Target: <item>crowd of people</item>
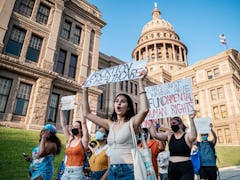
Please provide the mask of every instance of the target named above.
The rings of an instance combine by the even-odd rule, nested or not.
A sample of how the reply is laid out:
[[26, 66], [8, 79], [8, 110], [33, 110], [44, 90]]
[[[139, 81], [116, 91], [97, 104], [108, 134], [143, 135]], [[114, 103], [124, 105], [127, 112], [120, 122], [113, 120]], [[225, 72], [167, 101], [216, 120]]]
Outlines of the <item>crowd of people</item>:
[[[130, 122], [132, 122], [135, 133], [138, 134], [142, 132], [147, 143], [147, 147], [151, 150], [153, 167], [156, 175], [156, 179], [167, 180], [189, 180], [194, 179], [194, 176], [201, 179], [215, 180], [217, 178], [216, 173], [217, 169], [216, 164], [215, 146], [217, 141], [216, 135], [211, 126], [211, 130], [213, 137], [213, 141], [208, 141], [208, 134], [201, 134], [201, 141], [197, 141], [197, 133], [194, 121], [195, 114], [189, 115], [190, 127], [191, 131], [186, 131], [186, 127], [180, 117], [174, 117], [170, 119], [171, 130], [164, 130], [160, 127], [157, 128], [150, 120], [150, 127], [141, 129], [141, 125], [145, 118], [148, 112], [148, 103], [145, 89], [144, 88], [143, 81], [147, 74], [146, 69], [141, 72], [139, 80], [139, 90], [140, 106], [138, 112], [135, 113], [132, 98], [126, 94], [118, 94], [114, 100], [114, 110], [110, 119], [104, 119], [91, 112], [88, 99], [88, 88], [83, 88], [83, 106], [77, 103], [76, 105], [81, 115], [81, 121], [73, 121], [71, 129], [67, 128], [64, 111], [60, 110], [60, 122], [63, 133], [66, 139], [66, 146], [64, 162], [65, 167], [61, 177], [62, 180], [82, 180], [86, 179], [97, 180], [134, 180], [134, 174], [133, 159], [131, 151], [134, 147], [130, 129]], [[47, 124], [43, 128], [40, 134], [40, 138], [39, 145], [33, 149], [32, 157], [25, 157], [26, 161], [30, 162], [30, 168], [29, 172], [31, 180], [49, 180], [53, 178], [53, 162], [54, 156], [59, 154], [61, 149], [61, 143], [56, 134], [56, 128], [51, 124]], [[90, 136], [87, 127], [86, 119], [94, 123], [99, 127], [95, 134], [94, 141], [90, 140]], [[84, 165], [87, 153], [89, 157], [90, 173], [88, 178], [84, 173]], [[194, 152], [197, 156], [194, 160], [193, 156]], [[141, 149], [141, 143], [137, 146]]]

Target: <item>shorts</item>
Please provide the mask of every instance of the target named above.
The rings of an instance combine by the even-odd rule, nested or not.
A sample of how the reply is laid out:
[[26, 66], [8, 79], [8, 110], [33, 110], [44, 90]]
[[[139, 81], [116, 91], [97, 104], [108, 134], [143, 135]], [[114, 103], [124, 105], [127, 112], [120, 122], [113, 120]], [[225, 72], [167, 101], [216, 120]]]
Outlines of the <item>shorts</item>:
[[170, 161], [169, 160], [168, 175], [169, 180], [193, 180], [194, 178], [194, 172], [193, 165], [191, 160], [187, 160], [189, 161], [178, 162], [174, 163]]
[[134, 180], [134, 175], [133, 164], [117, 164], [113, 165], [110, 165], [110, 167], [108, 173], [108, 178], [106, 179], [111, 180]]
[[201, 166], [199, 171], [200, 179], [216, 180], [217, 178], [217, 167], [215, 166]]
[[64, 173], [63, 174], [61, 178], [61, 180], [85, 180], [86, 178], [83, 173], [83, 166], [75, 166], [71, 167], [65, 167]]

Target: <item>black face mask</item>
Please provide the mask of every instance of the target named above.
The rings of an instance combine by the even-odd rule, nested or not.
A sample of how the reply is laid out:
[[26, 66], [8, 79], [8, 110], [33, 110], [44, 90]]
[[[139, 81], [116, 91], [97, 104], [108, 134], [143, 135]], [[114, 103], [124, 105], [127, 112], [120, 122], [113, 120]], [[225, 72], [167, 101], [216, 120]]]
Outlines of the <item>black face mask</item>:
[[171, 128], [174, 132], [176, 132], [180, 129], [178, 125], [172, 125]]
[[72, 130], [72, 134], [75, 136], [79, 134], [78, 128], [73, 128]]

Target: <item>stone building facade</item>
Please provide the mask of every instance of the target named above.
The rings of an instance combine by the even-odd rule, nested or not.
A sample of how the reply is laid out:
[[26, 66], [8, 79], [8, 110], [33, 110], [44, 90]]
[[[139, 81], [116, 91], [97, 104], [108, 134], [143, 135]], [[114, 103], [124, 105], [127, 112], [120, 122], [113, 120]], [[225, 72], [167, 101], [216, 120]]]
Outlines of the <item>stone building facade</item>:
[[[82, 94], [81, 85], [92, 71], [126, 63], [115, 57], [99, 52], [101, 29], [106, 25], [101, 16], [101, 12], [93, 5], [84, 0], [2, 0], [0, 6], [0, 116], [0, 125], [28, 129], [39, 129], [46, 123], [54, 123], [60, 131], [58, 106], [62, 96], [75, 94], [81, 103]], [[148, 59], [149, 78], [144, 82], [146, 86], [169, 82], [188, 77], [192, 79], [194, 98], [198, 117], [210, 116], [218, 136], [218, 144], [240, 144], [240, 53], [236, 50], [230, 49], [189, 66], [187, 58], [187, 48], [180, 40], [172, 25], [161, 17], [159, 9], [155, 6], [152, 13], [153, 19], [144, 26], [136, 46], [132, 52], [132, 58], [136, 61]], [[139, 106], [138, 91], [138, 84], [136, 80], [122, 82], [93, 87], [89, 91], [89, 100], [92, 111], [104, 118], [109, 118], [113, 110], [113, 99], [119, 92], [128, 93], [132, 98], [137, 112]], [[81, 118], [77, 109], [76, 109], [72, 111], [66, 111], [66, 116], [70, 125], [72, 121]], [[169, 119], [160, 119], [159, 123], [165, 127], [169, 126]], [[93, 133], [96, 126], [92, 126]]]
[[[81, 85], [91, 72], [98, 69], [99, 49], [99, 45], [101, 30], [106, 24], [102, 19], [100, 11], [94, 6], [84, 0], [2, 0], [0, 6], [0, 16], [1, 20], [0, 27], [0, 93], [0, 119], [2, 125], [31, 129], [40, 129], [44, 124], [49, 122], [54, 123], [59, 127], [59, 117], [58, 108], [59, 102], [62, 96], [71, 95], [77, 95], [78, 100], [81, 101]], [[91, 88], [90, 95], [92, 100], [91, 107], [97, 107], [97, 98], [101, 91], [96, 88]], [[66, 111], [66, 116], [68, 120], [76, 119], [80, 118], [77, 110], [73, 111]]]

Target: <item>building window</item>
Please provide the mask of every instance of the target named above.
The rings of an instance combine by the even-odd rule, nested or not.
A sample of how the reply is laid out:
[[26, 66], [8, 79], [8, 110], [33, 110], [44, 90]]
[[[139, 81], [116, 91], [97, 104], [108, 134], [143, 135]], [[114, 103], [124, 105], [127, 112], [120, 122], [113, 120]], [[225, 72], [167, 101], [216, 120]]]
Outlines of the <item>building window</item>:
[[98, 97], [98, 108], [102, 110], [103, 108], [103, 93], [101, 93]]
[[213, 69], [213, 71], [214, 77], [218, 77], [220, 73], [219, 70], [219, 68], [217, 68]]
[[64, 111], [65, 118], [67, 122], [66, 123], [68, 126], [70, 123], [70, 112], [72, 111], [68, 110], [64, 110], [63, 113]]
[[217, 132], [218, 141], [220, 144], [224, 143], [223, 135], [222, 130], [223, 129], [218, 129]]
[[194, 95], [194, 98], [195, 104], [199, 104], [199, 99], [198, 95]]
[[208, 79], [213, 79], [214, 77], [218, 77], [220, 74], [219, 68], [213, 68], [215, 69], [208, 70], [207, 73]]
[[211, 91], [210, 89], [211, 99], [214, 100], [212, 101], [217, 100], [217, 94], [216, 89], [212, 89]]
[[130, 92], [132, 95], [133, 91], [133, 84], [134, 83], [130, 82]]
[[120, 90], [123, 91], [123, 81], [121, 81], [120, 84]]
[[32, 13], [33, 8], [35, 1], [33, 0], [21, 0], [19, 5], [18, 8], [18, 12], [26, 16], [30, 17]]
[[224, 96], [224, 91], [223, 87], [219, 87], [218, 89], [217, 87], [218, 99], [224, 99], [225, 95]]
[[56, 70], [57, 73], [62, 74], [64, 73], [64, 69], [66, 58], [67, 52], [63, 50], [60, 50], [57, 63]]
[[138, 87], [136, 83], [135, 85], [135, 95], [139, 94], [138, 93]]
[[77, 59], [78, 57], [77, 56], [72, 54], [70, 59], [69, 70], [68, 76], [74, 78], [75, 78], [77, 63]]
[[93, 51], [94, 43], [95, 34], [94, 30], [91, 31], [90, 42], [89, 51], [92, 52]]
[[11, 87], [12, 83], [12, 80], [6, 78], [0, 77], [0, 112], [5, 112], [5, 110], [7, 103]]
[[213, 108], [213, 112], [214, 118], [215, 120], [219, 120], [220, 118], [218, 106], [214, 106]]
[[226, 105], [222, 105], [220, 106], [221, 114], [222, 118], [227, 118], [228, 116], [227, 108]]
[[50, 103], [48, 115], [48, 122], [54, 122], [56, 123], [57, 112], [58, 110], [59, 98], [59, 94], [52, 93], [50, 99]]
[[70, 38], [71, 26], [72, 23], [66, 20], [65, 21], [63, 24], [63, 27], [61, 32], [61, 36], [66, 39], [69, 39]]
[[212, 79], [213, 78], [213, 74], [212, 70], [208, 71], [207, 72], [208, 79]]
[[225, 128], [224, 130], [226, 142], [228, 144], [232, 143], [231, 137], [231, 133], [229, 129], [230, 128]]
[[128, 92], [128, 81], [125, 81], [125, 91]]
[[138, 103], [135, 103], [135, 112], [137, 115], [138, 111]]
[[20, 83], [20, 84], [17, 95], [16, 102], [14, 110], [14, 114], [18, 115], [22, 115], [25, 116], [27, 111], [28, 106], [31, 92], [32, 86], [28, 84], [22, 83]]
[[6, 52], [17, 56], [20, 56], [21, 51], [24, 40], [25, 39], [26, 31], [22, 29], [15, 26], [14, 26], [11, 32], [10, 39], [8, 41], [6, 48]]
[[47, 24], [50, 11], [50, 8], [47, 6], [41, 3], [39, 7], [36, 19], [36, 21], [40, 23]]
[[76, 26], [74, 30], [73, 39], [73, 43], [78, 44], [80, 43], [81, 34], [81, 30], [82, 30], [80, 27]]
[[36, 62], [38, 61], [39, 56], [41, 49], [43, 39], [35, 35], [32, 35], [30, 41], [27, 52], [26, 57], [26, 59]]

